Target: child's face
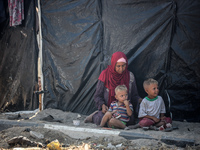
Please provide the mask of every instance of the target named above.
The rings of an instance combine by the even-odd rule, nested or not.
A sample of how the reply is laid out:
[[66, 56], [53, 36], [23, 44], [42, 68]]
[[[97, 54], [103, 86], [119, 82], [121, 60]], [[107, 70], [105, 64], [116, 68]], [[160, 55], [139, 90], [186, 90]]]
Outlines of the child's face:
[[128, 95], [126, 90], [122, 90], [124, 91], [117, 91], [115, 97], [118, 101], [123, 103], [126, 99], [127, 101]]
[[156, 97], [156, 95], [157, 97], [159, 92], [158, 85], [156, 84], [149, 84], [151, 85], [147, 86], [146, 90], [145, 90], [148, 95], [149, 98], [152, 99]]

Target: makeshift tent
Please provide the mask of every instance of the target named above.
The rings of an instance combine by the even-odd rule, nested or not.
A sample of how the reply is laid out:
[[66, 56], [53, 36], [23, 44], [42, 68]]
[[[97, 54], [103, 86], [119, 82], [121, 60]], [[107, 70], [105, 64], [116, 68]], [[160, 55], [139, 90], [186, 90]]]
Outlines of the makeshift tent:
[[[88, 114], [96, 110], [93, 98], [99, 74], [110, 64], [110, 59], [112, 54], [117, 51], [122, 51], [127, 55], [129, 62], [129, 70], [133, 72], [135, 76], [138, 88], [139, 94], [142, 98], [146, 95], [143, 89], [142, 84], [145, 79], [151, 77], [159, 81], [160, 94], [164, 99], [167, 109], [168, 115], [171, 115], [173, 120], [184, 120], [198, 122], [200, 121], [200, 81], [200, 28], [200, 2], [193, 0], [133, 0], [76, 0], [72, 1], [64, 0], [44, 0], [39, 4], [41, 7], [42, 56], [43, 90], [45, 91], [43, 101], [43, 108], [53, 108], [85, 114]], [[35, 82], [37, 82], [37, 66], [38, 46], [36, 42], [36, 13], [35, 8], [37, 5], [37, 1], [31, 2], [25, 1], [25, 19], [22, 25], [14, 27], [8, 27], [8, 22], [6, 27], [1, 28], [1, 37], [0, 42], [1, 46], [0, 67], [0, 106], [2, 111], [13, 110], [13, 104], [15, 110], [30, 110], [38, 107], [38, 100], [34, 99]], [[22, 34], [26, 33], [26, 38]]]

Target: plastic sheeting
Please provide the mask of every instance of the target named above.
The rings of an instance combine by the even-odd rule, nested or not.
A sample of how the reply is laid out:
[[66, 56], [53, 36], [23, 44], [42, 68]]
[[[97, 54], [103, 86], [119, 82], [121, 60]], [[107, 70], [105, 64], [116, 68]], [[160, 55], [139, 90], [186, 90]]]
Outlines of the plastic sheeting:
[[6, 11], [4, 5], [4, 1], [0, 1], [0, 23], [1, 23], [6, 20]]
[[43, 60], [44, 88], [50, 93], [46, 93], [44, 97], [44, 108], [58, 108], [64, 110], [68, 110], [85, 114], [95, 110], [92, 98], [95, 91], [95, 86], [98, 76], [103, 68], [102, 65], [103, 54], [101, 53], [102, 49], [102, 36], [103, 31], [101, 19], [101, 10], [99, 1], [93, 1], [89, 0], [87, 1], [42, 1], [42, 20], [43, 42]]
[[38, 108], [38, 104], [39, 102], [36, 95], [33, 94], [33, 91], [38, 90], [36, 89], [37, 81], [37, 56], [38, 50], [36, 41], [35, 26], [35, 6], [34, 1], [25, 1], [25, 19], [22, 25], [13, 27], [9, 27], [9, 18], [1, 24], [1, 30], [0, 28], [1, 33], [0, 38], [0, 105], [1, 111], [11, 111], [28, 110], [32, 110]]
[[199, 112], [200, 114], [200, 70], [199, 66], [200, 62], [199, 56], [200, 46], [199, 42], [200, 36], [199, 28], [200, 22], [200, 17], [199, 2], [190, 0], [182, 1], [170, 1], [166, 0], [158, 1], [138, 0], [134, 1], [130, 0], [91, 0], [69, 1], [65, 0], [57, 1], [46, 1], [42, 1], [42, 18], [43, 40], [43, 58], [44, 64], [43, 68], [44, 78], [44, 89], [50, 91], [44, 95], [44, 108], [57, 108], [64, 110], [87, 114], [91, 113], [96, 109], [93, 101], [93, 97], [98, 77], [101, 72], [110, 62], [110, 58], [113, 53], [117, 51], [122, 51], [127, 54], [129, 61], [129, 70], [135, 74], [136, 79], [140, 96], [143, 97], [146, 95], [143, 89], [142, 84], [146, 78], [153, 77], [159, 81], [160, 91], [160, 95], [163, 96], [168, 111], [168, 115], [171, 115], [174, 120], [200, 121]]
[[[200, 2], [193, 0], [150, 0], [81, 0], [77, 1], [61, 0], [41, 0], [42, 18], [43, 50], [43, 60], [44, 90], [49, 91], [44, 96], [44, 108], [53, 108], [85, 114], [88, 114], [96, 110], [93, 98], [98, 77], [103, 69], [105, 69], [110, 62], [111, 55], [117, 51], [122, 51], [127, 55], [129, 62], [129, 70], [133, 72], [136, 78], [139, 93], [141, 97], [146, 96], [142, 86], [143, 81], [147, 78], [152, 77], [159, 80], [160, 94], [164, 99], [167, 109], [167, 115], [171, 115], [173, 120], [184, 120], [198, 122], [200, 121], [200, 66], [199, 68], [200, 60], [200, 33], [199, 29], [200, 23]], [[36, 80], [36, 59], [37, 47], [35, 41], [35, 35], [33, 21], [33, 5], [29, 6], [29, 17], [25, 18], [26, 25], [13, 28], [9, 28], [4, 31], [0, 42], [1, 46], [0, 65], [0, 105], [1, 109], [34, 109], [37, 103], [34, 99], [33, 91]], [[28, 36], [25, 39], [23, 32]]]

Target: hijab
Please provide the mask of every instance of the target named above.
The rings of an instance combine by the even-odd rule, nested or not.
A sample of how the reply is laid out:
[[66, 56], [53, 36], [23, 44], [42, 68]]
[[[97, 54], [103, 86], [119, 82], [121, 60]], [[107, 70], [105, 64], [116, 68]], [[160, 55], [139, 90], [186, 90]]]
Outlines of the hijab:
[[[116, 52], [112, 55], [111, 60], [111, 65], [110, 65], [104, 70], [102, 72], [99, 77], [99, 81], [100, 79], [103, 83], [104, 81], [104, 86], [109, 89], [109, 96], [107, 106], [109, 107], [111, 103], [111, 102], [115, 100], [115, 88], [119, 85], [126, 85], [127, 89], [129, 90], [130, 73], [129, 72], [127, 69], [128, 67], [128, 61], [126, 55], [122, 52]], [[126, 67], [123, 73], [121, 74], [117, 73], [115, 70], [115, 66], [118, 60], [122, 58], [124, 58], [126, 61]]]

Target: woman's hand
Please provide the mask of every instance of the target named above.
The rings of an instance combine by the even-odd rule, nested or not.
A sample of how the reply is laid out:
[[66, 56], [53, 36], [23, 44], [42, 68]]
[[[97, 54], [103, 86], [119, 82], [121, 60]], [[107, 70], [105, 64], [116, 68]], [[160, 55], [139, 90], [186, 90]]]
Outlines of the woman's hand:
[[102, 106], [102, 111], [104, 114], [108, 111], [108, 107], [104, 104]]

